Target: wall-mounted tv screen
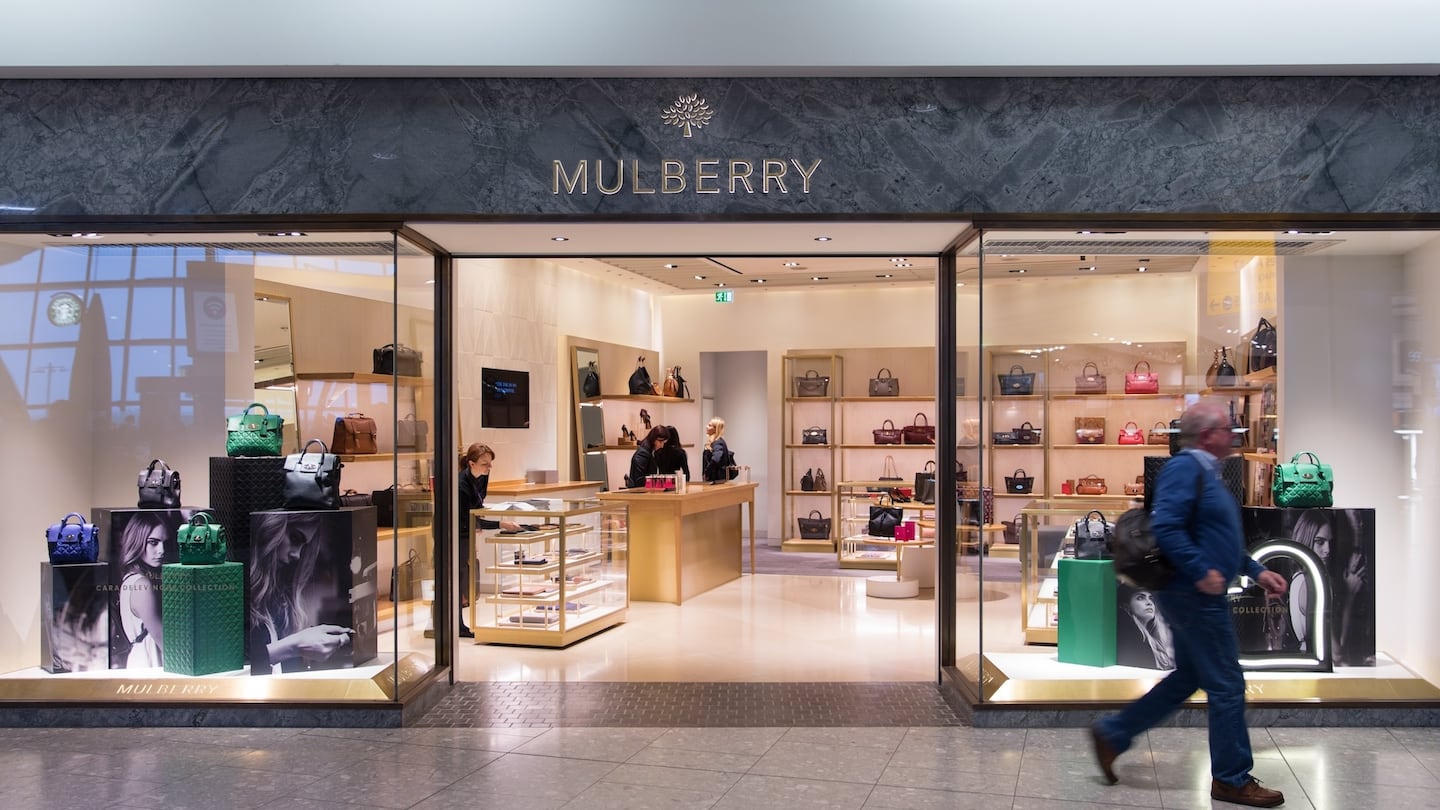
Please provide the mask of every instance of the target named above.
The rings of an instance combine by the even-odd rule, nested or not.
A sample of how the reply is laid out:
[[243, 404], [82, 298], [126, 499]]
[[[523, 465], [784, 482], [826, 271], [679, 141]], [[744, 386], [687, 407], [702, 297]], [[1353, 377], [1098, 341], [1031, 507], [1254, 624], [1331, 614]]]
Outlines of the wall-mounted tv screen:
[[482, 368], [483, 397], [481, 409], [482, 428], [510, 428], [521, 429], [529, 427], [529, 372], [489, 368]]

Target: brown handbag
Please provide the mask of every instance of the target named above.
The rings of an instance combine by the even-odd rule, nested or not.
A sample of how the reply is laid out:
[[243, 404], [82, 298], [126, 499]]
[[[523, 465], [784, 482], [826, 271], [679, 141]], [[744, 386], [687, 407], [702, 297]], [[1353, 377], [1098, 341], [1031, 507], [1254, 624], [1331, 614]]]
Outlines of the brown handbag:
[[375, 420], [357, 412], [336, 418], [329, 452], [339, 455], [343, 454], [354, 455], [378, 453], [376, 438], [376, 425]]
[[1108, 491], [1104, 478], [1096, 476], [1086, 476], [1077, 480], [1076, 485], [1076, 493], [1080, 495], [1105, 495]]
[[935, 443], [935, 427], [928, 423], [928, 417], [923, 413], [917, 413], [911, 425], [901, 427], [902, 435], [902, 443], [908, 445], [926, 445]]
[[660, 393], [662, 396], [671, 397], [680, 397], [680, 386], [677, 380], [677, 366], [669, 368]]
[[1086, 417], [1075, 417], [1076, 444], [1105, 444], [1105, 431], [1106, 417], [1084, 416]]
[[872, 430], [874, 444], [879, 445], [897, 445], [902, 444], [903, 438], [902, 430], [896, 428], [892, 420], [886, 419], [882, 424], [882, 428]]
[[1146, 444], [1150, 445], [1168, 445], [1170, 441], [1170, 430], [1164, 421], [1157, 421], [1154, 426], [1148, 431]]

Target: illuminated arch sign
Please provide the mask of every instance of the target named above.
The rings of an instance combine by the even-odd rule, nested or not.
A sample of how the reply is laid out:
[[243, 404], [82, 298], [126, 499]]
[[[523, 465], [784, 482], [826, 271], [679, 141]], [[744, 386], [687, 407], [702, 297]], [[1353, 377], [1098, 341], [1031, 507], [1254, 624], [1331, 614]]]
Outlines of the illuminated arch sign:
[[1251, 556], [1258, 562], [1286, 578], [1289, 588], [1284, 598], [1270, 599], [1258, 583], [1246, 576], [1239, 577], [1227, 592], [1240, 646], [1240, 661], [1244, 669], [1253, 669], [1330, 672], [1333, 668], [1328, 623], [1331, 619], [1331, 596], [1322, 561], [1309, 548], [1288, 540], [1274, 539], [1265, 541], [1250, 550]]

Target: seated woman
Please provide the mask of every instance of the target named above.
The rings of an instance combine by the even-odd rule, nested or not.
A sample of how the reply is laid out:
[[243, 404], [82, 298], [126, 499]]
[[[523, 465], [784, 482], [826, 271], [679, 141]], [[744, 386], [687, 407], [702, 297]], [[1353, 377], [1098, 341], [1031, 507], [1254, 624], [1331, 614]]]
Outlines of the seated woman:
[[673, 426], [663, 426], [668, 433], [665, 445], [657, 454], [657, 463], [661, 474], [671, 474], [682, 473], [687, 481], [691, 480], [691, 476], [688, 461], [688, 454], [682, 445], [677, 429]]
[[639, 443], [631, 461], [629, 473], [626, 477], [627, 487], [644, 487], [646, 476], [660, 474], [657, 453], [664, 448], [669, 438], [669, 432], [665, 426], [657, 425], [651, 429]]

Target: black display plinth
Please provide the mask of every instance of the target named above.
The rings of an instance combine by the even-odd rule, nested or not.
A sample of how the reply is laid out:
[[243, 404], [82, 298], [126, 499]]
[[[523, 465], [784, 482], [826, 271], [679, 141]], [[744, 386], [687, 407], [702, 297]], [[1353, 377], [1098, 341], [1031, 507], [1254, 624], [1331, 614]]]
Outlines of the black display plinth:
[[377, 588], [376, 509], [372, 506], [316, 511], [261, 511], [250, 515], [251, 554], [247, 572], [248, 591], [252, 601], [248, 621], [250, 671], [257, 676], [282, 671], [346, 668], [364, 664], [377, 656]]
[[221, 524], [226, 528], [230, 560], [244, 563], [249, 560], [250, 544], [250, 516], [252, 512], [280, 509], [283, 504], [284, 457], [211, 457], [210, 462], [210, 506]]
[[113, 669], [162, 667], [163, 653], [160, 628], [148, 628], [145, 615], [161, 616], [161, 566], [178, 561], [178, 531], [197, 510], [194, 506], [175, 509], [144, 509], [132, 507], [100, 507], [92, 509], [91, 519], [97, 527], [101, 555], [109, 567], [110, 597], [110, 665]]
[[[1244, 503], [1244, 463], [1241, 457], [1232, 455], [1220, 461], [1222, 478], [1227, 488], [1238, 503]], [[1144, 456], [1143, 479], [1147, 502], [1151, 499], [1160, 470], [1173, 456]]]
[[1254, 658], [1260, 663], [1287, 656], [1330, 661], [1337, 667], [1367, 667], [1376, 665], [1375, 622], [1376, 513], [1374, 509], [1243, 507], [1242, 514], [1248, 551], [1261, 563], [1285, 576], [1290, 586], [1286, 597], [1267, 603], [1247, 590], [1232, 606], [1237, 609], [1236, 623], [1243, 658]]
[[112, 591], [108, 564], [104, 562], [77, 564], [53, 565], [47, 561], [41, 564], [41, 667], [49, 672], [57, 673], [104, 670], [110, 667], [110, 607]]

